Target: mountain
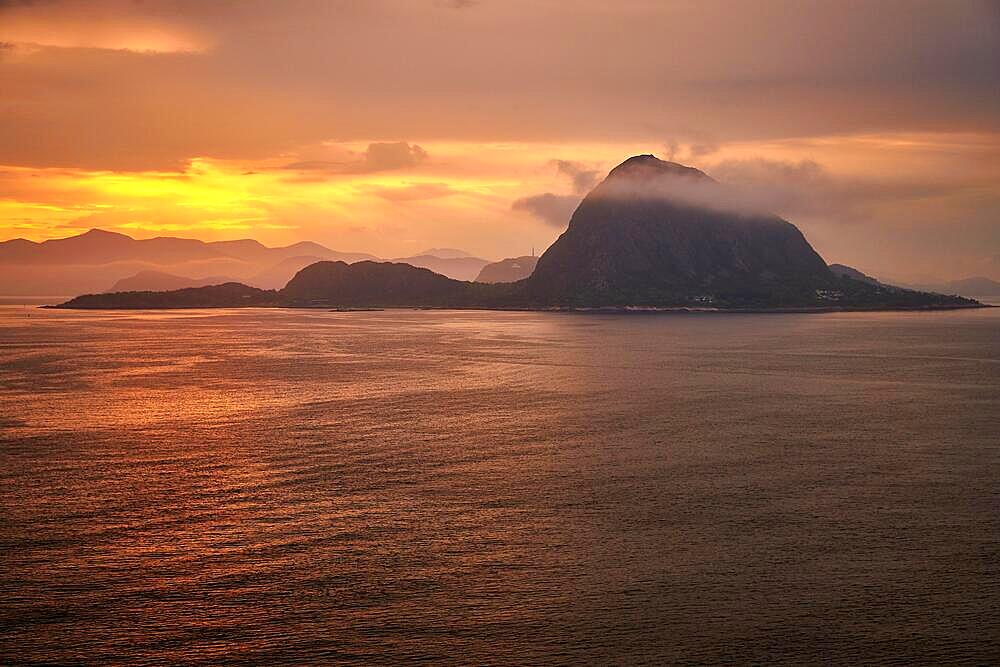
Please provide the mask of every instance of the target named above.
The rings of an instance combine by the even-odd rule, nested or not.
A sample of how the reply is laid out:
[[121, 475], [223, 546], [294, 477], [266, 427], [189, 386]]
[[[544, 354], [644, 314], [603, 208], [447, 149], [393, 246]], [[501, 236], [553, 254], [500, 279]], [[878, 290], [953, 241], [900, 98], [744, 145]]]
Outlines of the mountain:
[[152, 309], [269, 306], [279, 305], [278, 294], [272, 290], [262, 290], [237, 283], [224, 284], [159, 292], [153, 291], [135, 291], [104, 294], [90, 294], [77, 297], [55, 307], [70, 309]]
[[491, 285], [455, 280], [409, 264], [363, 261], [351, 264], [340, 261], [320, 261], [307, 266], [296, 274], [284, 289], [279, 291], [259, 289], [236, 283], [231, 283], [161, 292], [143, 291], [83, 295], [53, 307], [69, 309], [145, 309], [268, 306], [379, 307], [469, 307], [500, 308], [523, 304], [523, 285]]
[[523, 285], [493, 285], [455, 280], [422, 268], [403, 263], [377, 262], [364, 261], [351, 264], [324, 261], [308, 266], [298, 273], [279, 294], [285, 304], [294, 306], [317, 305], [344, 307], [465, 307], [503, 308], [524, 305]]
[[171, 237], [159, 237], [148, 239], [134, 239], [124, 234], [94, 229], [79, 235], [60, 239], [52, 239], [38, 243], [19, 238], [0, 243], [0, 262], [9, 263], [80, 264], [89, 265], [128, 261], [142, 261], [160, 264], [167, 264], [213, 258], [230, 258], [248, 262], [267, 261], [273, 263], [292, 256], [312, 255], [346, 261], [357, 261], [363, 259], [376, 259], [371, 255], [360, 253], [341, 253], [311, 242], [301, 242], [289, 246], [270, 248], [252, 239], [206, 242], [200, 240]]
[[491, 262], [483, 259], [472, 257], [465, 257], [443, 258], [431, 255], [419, 255], [415, 256], [399, 258], [390, 260], [394, 263], [403, 263], [420, 268], [426, 268], [430, 270], [457, 280], [470, 281], [474, 280], [482, 269]]
[[299, 271], [281, 292], [281, 296], [287, 303], [305, 305], [321, 303], [336, 306], [431, 306], [460, 305], [469, 301], [469, 283], [452, 279], [423, 268], [418, 268], [406, 263], [379, 263], [367, 261], [350, 264], [324, 261], [313, 264]]
[[937, 281], [926, 280], [916, 283], [909, 283], [905, 286], [910, 289], [949, 295], [959, 295], [969, 297], [995, 297], [1000, 296], [1000, 283], [990, 278], [983, 276], [978, 276], [948, 281]]
[[816, 304], [816, 289], [833, 289], [835, 278], [795, 225], [773, 215], [739, 212], [714, 202], [725, 202], [731, 197], [724, 187], [698, 170], [645, 155], [630, 158], [612, 170], [606, 179], [586, 196], [572, 216], [568, 228], [541, 257], [527, 284], [533, 299], [569, 305], [682, 305], [688, 303], [718, 303], [732, 306], [777, 305], [799, 306]]
[[873, 310], [973, 307], [982, 305], [961, 297], [932, 294], [882, 284], [846, 266], [831, 270], [794, 225], [773, 215], [741, 209], [728, 190], [698, 170], [644, 155], [631, 158], [612, 170], [605, 180], [589, 193], [572, 216], [569, 227], [539, 259], [530, 277], [511, 283], [467, 282], [414, 265], [417, 261], [480, 262], [476, 275], [489, 263], [475, 258], [443, 259], [427, 255], [404, 259], [406, 263], [319, 261], [300, 269], [279, 293], [232, 284], [166, 292], [136, 292], [78, 297], [62, 307], [116, 308], [237, 306], [250, 305], [373, 307], [581, 308], [690, 307], [744, 310], [815, 309]]
[[481, 283], [510, 283], [525, 279], [533, 272], [538, 260], [536, 256], [524, 256], [515, 258], [509, 258], [484, 266], [475, 280]]
[[169, 291], [192, 287], [200, 287], [235, 282], [232, 278], [221, 276], [211, 276], [195, 279], [158, 271], [141, 271], [133, 275], [119, 280], [106, 291], [106, 293], [137, 291]]
[[319, 261], [323, 261], [321, 257], [313, 255], [306, 255], [287, 258], [263, 271], [256, 274], [249, 279], [248, 283], [254, 286], [266, 289], [279, 289], [285, 286], [294, 275], [303, 268]]
[[852, 267], [842, 264], [834, 263], [827, 266], [835, 276], [845, 277], [875, 285], [881, 285], [880, 281]]
[[152, 271], [180, 276], [204, 275], [227, 276], [246, 281], [289, 258], [307, 256], [323, 260], [355, 261], [375, 258], [367, 254], [338, 252], [312, 242], [301, 242], [283, 247], [271, 248], [251, 239], [212, 242], [170, 237], [137, 240], [123, 234], [94, 229], [80, 235], [38, 243], [22, 239], [0, 242], [0, 295], [61, 294], [102, 291], [114, 282], [141, 272]]
[[427, 255], [437, 257], [443, 259], [449, 259], [468, 258], [473, 257], [473, 255], [463, 250], [452, 248], [431, 248], [417, 254], [420, 255]]
[[97, 229], [93, 229], [80, 235], [36, 243], [19, 239], [0, 243], [0, 262], [8, 263], [61, 264], [103, 264], [122, 261], [148, 261], [162, 264], [225, 256], [202, 241], [167, 237], [137, 240], [126, 235]]
[[973, 296], [1000, 296], [1000, 283], [987, 277], [980, 276], [951, 281], [942, 286], [945, 293], [972, 297]]

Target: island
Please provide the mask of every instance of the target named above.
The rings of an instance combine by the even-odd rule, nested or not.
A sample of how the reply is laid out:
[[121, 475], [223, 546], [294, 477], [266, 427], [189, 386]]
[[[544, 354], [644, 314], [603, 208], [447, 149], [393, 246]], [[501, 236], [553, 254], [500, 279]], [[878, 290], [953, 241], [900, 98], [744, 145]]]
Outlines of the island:
[[697, 169], [640, 154], [618, 165], [581, 201], [563, 234], [542, 254], [528, 277], [512, 282], [476, 282], [457, 280], [403, 262], [345, 261], [317, 261], [299, 270], [281, 290], [263, 290], [233, 282], [161, 292], [137, 291], [83, 295], [53, 307], [71, 309], [133, 309], [255, 307], [385, 308], [389, 307], [633, 311], [675, 310], [809, 312], [839, 310], [901, 310], [985, 307], [974, 299], [889, 286], [838, 266], [832, 270], [796, 226], [780, 217], [742, 205], [727, 188]]

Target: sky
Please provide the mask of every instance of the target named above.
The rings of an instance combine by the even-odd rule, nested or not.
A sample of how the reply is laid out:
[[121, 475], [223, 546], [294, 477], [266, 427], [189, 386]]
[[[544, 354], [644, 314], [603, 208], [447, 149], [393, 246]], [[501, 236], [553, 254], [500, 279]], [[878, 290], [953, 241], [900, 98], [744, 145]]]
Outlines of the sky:
[[0, 238], [56, 239], [98, 227], [142, 238], [169, 235], [215, 240], [251, 237], [273, 246], [311, 239], [335, 249], [399, 258], [430, 247], [458, 247], [490, 260], [542, 251], [563, 231], [577, 202], [609, 169], [631, 155], [649, 153], [701, 169], [798, 225], [827, 261], [847, 263], [879, 277], [912, 280], [1000, 275], [1000, 2], [989, 0], [770, 1], [330, 0], [0, 0]]

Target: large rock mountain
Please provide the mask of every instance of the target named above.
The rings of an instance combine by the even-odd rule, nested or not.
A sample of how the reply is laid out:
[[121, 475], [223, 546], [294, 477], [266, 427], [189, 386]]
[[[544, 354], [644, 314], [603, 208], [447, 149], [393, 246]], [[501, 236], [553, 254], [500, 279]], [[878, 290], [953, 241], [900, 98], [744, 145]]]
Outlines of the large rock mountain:
[[816, 290], [828, 288], [836, 280], [825, 263], [794, 225], [773, 215], [742, 211], [726, 188], [696, 169], [644, 155], [630, 158], [612, 170], [605, 180], [586, 196], [574, 213], [567, 229], [541, 257], [527, 284], [532, 301], [570, 305], [682, 305], [690, 303], [716, 303], [728, 305], [804, 305], [816, 302]]

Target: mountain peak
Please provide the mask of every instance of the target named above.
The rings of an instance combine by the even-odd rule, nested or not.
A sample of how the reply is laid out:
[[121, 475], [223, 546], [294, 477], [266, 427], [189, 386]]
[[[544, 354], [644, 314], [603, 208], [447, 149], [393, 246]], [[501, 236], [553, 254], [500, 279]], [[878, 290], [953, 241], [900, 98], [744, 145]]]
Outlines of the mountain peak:
[[431, 256], [443, 259], [469, 258], [474, 256], [473, 255], [463, 250], [454, 248], [442, 247], [436, 247], [434, 248], [430, 248], [419, 253], [418, 256]]
[[625, 177], [631, 180], [635, 178], [654, 178], [664, 176], [680, 176], [712, 180], [708, 175], [698, 169], [670, 161], [662, 160], [651, 154], [645, 154], [630, 157], [611, 170], [608, 176], [608, 180]]
[[97, 228], [92, 228], [86, 232], [80, 234], [75, 238], [90, 238], [95, 239], [102, 238], [113, 239], [111, 238], [122, 239], [130, 239], [132, 238], [124, 234], [109, 231]]
[[835, 281], [829, 269], [797, 228], [776, 216], [746, 214], [728, 205], [726, 188], [696, 169], [643, 154], [622, 162], [578, 205], [565, 232], [543, 253], [526, 284], [533, 299], [564, 304], [623, 305], [704, 304], [724, 300], [731, 304], [812, 304], [817, 300], [815, 289], [827, 289]]

